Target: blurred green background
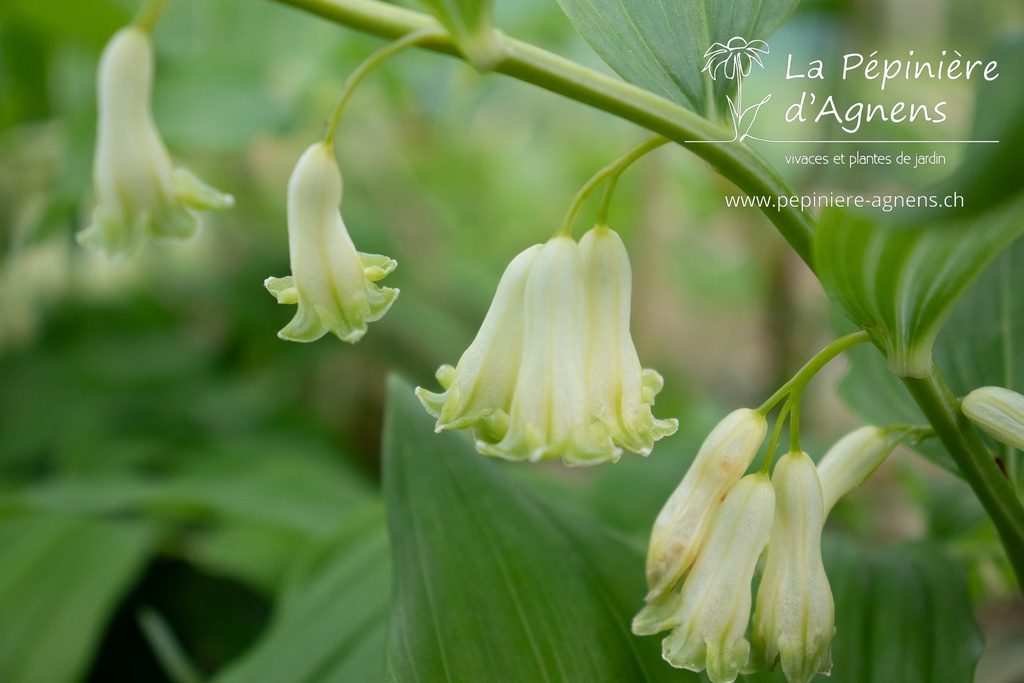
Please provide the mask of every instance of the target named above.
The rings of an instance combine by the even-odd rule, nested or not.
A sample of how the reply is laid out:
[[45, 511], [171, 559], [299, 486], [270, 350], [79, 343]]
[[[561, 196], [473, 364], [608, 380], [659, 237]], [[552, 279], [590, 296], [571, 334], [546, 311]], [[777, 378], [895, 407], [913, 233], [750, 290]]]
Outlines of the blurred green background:
[[[342, 213], [359, 250], [395, 257], [400, 265], [385, 283], [403, 290], [392, 311], [353, 348], [330, 337], [309, 345], [285, 343], [274, 336], [294, 314], [262, 289], [265, 277], [288, 275], [285, 188], [292, 165], [316, 138], [344, 77], [380, 42], [270, 2], [174, 0], [156, 30], [155, 117], [176, 162], [236, 197], [236, 209], [206, 216], [200, 235], [184, 243], [148, 244], [122, 267], [76, 246], [72, 235], [87, 224], [92, 209], [91, 162], [95, 133], [94, 66], [104, 42], [134, 14], [134, 3], [115, 0], [0, 0], [0, 659], [24, 680], [157, 681], [218, 672], [256, 643], [297, 572], [295, 563], [379, 503], [380, 433], [388, 372], [432, 388], [437, 365], [455, 362], [476, 332], [504, 266], [517, 252], [550, 236], [577, 189], [591, 174], [644, 136], [630, 124], [503, 77], [481, 77], [462, 62], [434, 55], [405, 54], [367, 80], [349, 106], [336, 141], [345, 184]], [[611, 218], [630, 250], [634, 271], [633, 333], [642, 361], [667, 379], [654, 413], [681, 418], [680, 433], [660, 443], [650, 457], [584, 471], [551, 466], [505, 468], [542, 491], [550, 491], [643, 543], [653, 518], [711, 425], [731, 408], [758, 403], [833, 336], [828, 305], [815, 279], [754, 210], [725, 210], [721, 196], [734, 190], [702, 162], [679, 150], [663, 149], [637, 165], [620, 183]], [[952, 541], [971, 569], [977, 603], [995, 655], [978, 680], [1011, 682], [1002, 671], [1021, 671], [1019, 610], [986, 524], [964, 485], [915, 456], [903, 452], [836, 513], [836, 526], [876, 544], [933, 534]], [[917, 2], [807, 2], [774, 43], [780, 52], [810, 36], [894, 38]], [[507, 32], [607, 72], [552, 1], [498, 1], [498, 25]], [[917, 29], [982, 45], [1002, 23], [1021, 19], [1020, 3], [991, 1], [968, 13], [959, 3], [935, 3]], [[812, 386], [804, 437], [816, 456], [856, 422], [833, 393], [838, 368]]]

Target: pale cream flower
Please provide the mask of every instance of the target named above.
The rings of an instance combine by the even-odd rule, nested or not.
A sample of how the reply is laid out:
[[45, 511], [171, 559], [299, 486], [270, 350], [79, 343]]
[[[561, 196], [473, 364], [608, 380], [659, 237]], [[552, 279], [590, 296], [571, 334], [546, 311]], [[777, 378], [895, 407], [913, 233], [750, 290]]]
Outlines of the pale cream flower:
[[825, 519], [839, 499], [854, 488], [865, 481], [893, 450], [886, 431], [875, 426], [865, 426], [846, 435], [834, 444], [818, 464], [817, 471], [823, 495]]
[[417, 386], [416, 395], [429, 413], [437, 418], [436, 431], [465, 428], [475, 426], [480, 441], [499, 442], [505, 435], [523, 349], [524, 296], [528, 272], [543, 245], [534, 245], [514, 258], [503, 274], [491, 305], [476, 337], [455, 367], [444, 365], [437, 371], [437, 379], [446, 391], [436, 394]]
[[305, 342], [315, 341], [330, 331], [344, 342], [355, 343], [366, 333], [368, 323], [378, 320], [388, 311], [400, 290], [374, 285], [394, 269], [397, 262], [384, 256], [360, 253], [355, 248], [342, 220], [339, 209], [342, 196], [342, 179], [331, 145], [322, 141], [309, 146], [298, 162], [289, 181], [287, 211], [291, 276], [266, 279], [265, 286], [282, 304], [299, 304], [295, 317], [277, 335], [284, 339]]
[[502, 439], [494, 443], [478, 439], [477, 448], [483, 453], [508, 459], [534, 462], [559, 457], [569, 465], [589, 464], [618, 459], [622, 451], [613, 444], [608, 428], [592, 416], [587, 388], [586, 353], [589, 324], [583, 261], [578, 244], [568, 237], [555, 236], [542, 246], [530, 267], [523, 292], [522, 352], [509, 414], [509, 427]]
[[589, 397], [593, 415], [608, 428], [615, 443], [630, 451], [646, 456], [651, 452], [654, 442], [677, 431], [679, 421], [675, 419], [658, 420], [653, 417], [651, 407], [664, 382], [656, 371], [642, 368], [630, 333], [631, 291], [632, 277], [628, 253], [618, 234], [604, 225], [598, 225], [583, 236], [579, 243], [584, 265], [585, 284], [588, 296], [590, 325], [586, 369]]
[[993, 386], [987, 386], [973, 390], [962, 402], [961, 407], [963, 412], [975, 425], [1000, 442], [1020, 450], [1024, 450], [1024, 395], [1006, 388]]
[[645, 607], [633, 620], [632, 631], [638, 635], [648, 635], [668, 629], [673, 631], [663, 640], [663, 657], [675, 667], [698, 671], [706, 669], [712, 683], [730, 683], [749, 662], [750, 645], [745, 638], [751, 607], [751, 582], [759, 557], [767, 542], [775, 510], [775, 494], [768, 476], [753, 473], [743, 478], [730, 488], [715, 518], [713, 526], [679, 594], [671, 592]]
[[625, 251], [617, 235], [605, 228], [591, 231], [579, 245], [567, 236], [557, 236], [520, 254], [508, 267], [477, 337], [455, 367], [442, 366], [436, 375], [445, 391], [437, 394], [418, 387], [417, 396], [437, 421], [436, 430], [474, 427], [478, 451], [511, 460], [539, 461], [559, 457], [570, 466], [618, 460], [623, 448], [647, 454], [655, 441], [676, 430], [676, 420], [654, 420], [649, 408], [662, 384], [659, 374], [641, 368], [629, 334], [630, 269]]
[[649, 590], [647, 602], [656, 602], [675, 587], [692, 565], [711, 527], [726, 492], [741, 478], [755, 456], [767, 430], [767, 419], [757, 411], [744, 408], [730, 413], [708, 435], [684, 478], [666, 503], [656, 519], [649, 544], [646, 569]]
[[807, 453], [788, 453], [777, 462], [772, 478], [776, 497], [775, 511], [764, 573], [758, 590], [753, 625], [753, 642], [758, 661], [770, 667], [778, 658], [789, 683], [807, 683], [818, 673], [829, 673], [831, 666], [831, 641], [835, 632], [833, 598], [823, 565], [821, 551], [821, 535], [825, 517], [821, 487], [815, 465]]
[[154, 123], [150, 104], [154, 66], [153, 51], [149, 35], [141, 28], [130, 26], [119, 30], [110, 40], [101, 56], [98, 73], [98, 128], [94, 167], [94, 179], [97, 202], [92, 223], [76, 236], [81, 244], [106, 251], [112, 258], [121, 259], [134, 251], [145, 232], [157, 238], [184, 238], [194, 234], [199, 219], [192, 209], [219, 209], [233, 206], [233, 198], [204, 184], [185, 168], [175, 168]]

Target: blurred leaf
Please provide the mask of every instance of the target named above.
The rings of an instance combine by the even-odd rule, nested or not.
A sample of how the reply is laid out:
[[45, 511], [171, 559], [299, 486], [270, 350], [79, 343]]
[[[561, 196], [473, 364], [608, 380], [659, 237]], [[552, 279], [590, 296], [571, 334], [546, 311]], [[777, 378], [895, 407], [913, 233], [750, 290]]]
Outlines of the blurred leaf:
[[975, 666], [983, 648], [982, 637], [974, 620], [963, 570], [937, 546], [920, 544], [868, 550], [851, 542], [830, 538], [825, 542], [825, 564], [836, 605], [836, 633], [832, 653], [834, 665], [831, 680], [835, 683], [961, 683], [972, 680]]
[[0, 24], [12, 24], [39, 34], [53, 38], [73, 37], [81, 40], [94, 47], [101, 47], [116, 30], [130, 21], [131, 15], [122, 6], [110, 0], [90, 0], [87, 4], [76, 0], [34, 0], [27, 2], [20, 0], [0, 0]]
[[380, 680], [383, 667], [385, 639], [390, 588], [390, 563], [382, 511], [375, 505], [353, 515], [344, 532], [327, 540], [310, 544], [296, 560], [277, 607], [277, 611], [266, 633], [248, 654], [213, 679], [213, 683], [329, 683], [370, 682]]
[[851, 212], [832, 210], [823, 213], [816, 235], [815, 260], [818, 274], [829, 296], [853, 322], [870, 333], [873, 340], [885, 353], [891, 371], [896, 375], [922, 377], [930, 373], [934, 340], [957, 300], [991, 260], [1024, 230], [1024, 202], [1017, 202], [1007, 208], [972, 223], [960, 223], [931, 227], [896, 227], [880, 225], [868, 218]]
[[[969, 145], [963, 161], [952, 176], [932, 193], [938, 196], [956, 193], [968, 199], [964, 207], [945, 211], [957, 216], [975, 214], [989, 210], [996, 205], [1020, 193], [1024, 186], [1020, 173], [1016, 170], [1024, 153], [1024, 88], [1005, 74], [993, 81], [978, 79], [975, 98], [975, 118], [970, 139], [979, 140], [997, 140], [999, 144], [983, 144]], [[997, 45], [984, 62], [995, 61], [1005, 70], [1015, 68], [1024, 62], [1024, 36], [1018, 34]]]
[[432, 434], [433, 422], [413, 396], [412, 387], [394, 378], [389, 385], [389, 407], [385, 426], [384, 485], [396, 577], [387, 656], [387, 681], [427, 680], [529, 682], [549, 680], [612, 681], [697, 681], [697, 675], [673, 669], [661, 660], [659, 640], [635, 638], [629, 631], [630, 620], [642, 603], [644, 557], [638, 549], [597, 525], [556, 508], [503, 473], [497, 462], [476, 454], [460, 434]]
[[5, 683], [60, 683], [80, 680], [109, 619], [121, 597], [131, 586], [143, 567], [154, 540], [153, 529], [147, 525], [118, 522], [91, 521], [46, 515], [7, 517], [0, 521], [0, 667]]
[[626, 80], [703, 114], [714, 112], [716, 99], [720, 105], [732, 80], [724, 78], [714, 81], [701, 72], [706, 62], [705, 53], [715, 42], [725, 43], [736, 36], [749, 40], [766, 38], [777, 29], [800, 0], [716, 0], [712, 2], [696, 2], [675, 0], [636, 0], [632, 2], [617, 0], [558, 0], [561, 7], [577, 29], [604, 60]]

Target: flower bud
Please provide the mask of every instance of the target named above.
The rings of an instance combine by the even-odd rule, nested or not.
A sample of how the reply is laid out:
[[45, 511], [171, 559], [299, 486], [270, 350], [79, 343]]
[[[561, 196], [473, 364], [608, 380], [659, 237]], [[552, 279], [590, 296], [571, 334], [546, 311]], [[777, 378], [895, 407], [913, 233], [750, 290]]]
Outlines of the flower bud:
[[719, 507], [727, 492], [742, 476], [754, 458], [767, 430], [766, 418], [756, 411], [744, 408], [730, 413], [712, 431], [702, 445], [692, 465], [657, 517], [652, 533], [648, 551], [646, 570], [649, 592], [646, 598], [648, 602], [659, 600], [679, 582], [695, 560]]
[[233, 198], [204, 184], [185, 168], [175, 168], [153, 120], [150, 102], [154, 69], [153, 51], [149, 35], [135, 25], [117, 31], [104, 49], [98, 68], [98, 129], [93, 171], [97, 203], [91, 224], [77, 235], [78, 242], [86, 246], [104, 250], [114, 259], [122, 259], [136, 249], [143, 236], [185, 238], [195, 233], [199, 218], [191, 209], [218, 209], [233, 206]]
[[816, 467], [823, 495], [825, 518], [840, 498], [865, 481], [892, 451], [894, 444], [890, 444], [887, 434], [884, 430], [873, 426], [865, 426], [846, 435], [833, 445]]
[[772, 525], [765, 569], [758, 591], [753, 624], [753, 643], [758, 660], [771, 667], [778, 658], [789, 683], [807, 683], [818, 673], [828, 673], [831, 668], [831, 641], [835, 632], [833, 598], [823, 565], [820, 545], [824, 517], [822, 490], [813, 461], [804, 453], [791, 453], [782, 457], [776, 465], [772, 478], [776, 496], [774, 520]]
[[397, 262], [384, 256], [357, 252], [340, 215], [339, 206], [342, 196], [342, 178], [330, 144], [321, 141], [309, 146], [298, 162], [289, 180], [287, 212], [290, 260], [292, 275], [284, 278], [268, 278], [263, 284], [279, 303], [299, 305], [295, 316], [277, 335], [283, 339], [304, 342], [315, 341], [330, 331], [344, 342], [355, 343], [366, 333], [368, 323], [378, 320], [388, 311], [400, 291], [374, 284], [393, 270]]
[[1024, 395], [1006, 388], [991, 386], [986, 386], [974, 390], [962, 401], [961, 408], [963, 412], [975, 425], [1000, 442], [1020, 450], [1024, 450]]
[[750, 616], [751, 602], [750, 585], [758, 559], [768, 540], [775, 509], [775, 494], [768, 476], [754, 473], [743, 478], [729, 489], [706, 542], [677, 596], [671, 593], [648, 605], [633, 619], [632, 630], [640, 636], [672, 628], [672, 632], [663, 642], [663, 656], [672, 666], [697, 671], [706, 670], [712, 683], [730, 683], [749, 662], [750, 645], [744, 637]]

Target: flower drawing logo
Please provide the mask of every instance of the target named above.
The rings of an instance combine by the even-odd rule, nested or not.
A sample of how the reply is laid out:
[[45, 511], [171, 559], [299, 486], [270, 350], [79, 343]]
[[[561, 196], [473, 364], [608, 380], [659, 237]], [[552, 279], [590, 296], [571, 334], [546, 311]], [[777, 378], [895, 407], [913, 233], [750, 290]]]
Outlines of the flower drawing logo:
[[702, 70], [710, 75], [713, 80], [717, 80], [719, 73], [727, 80], [735, 80], [737, 89], [735, 101], [731, 96], [727, 96], [735, 134], [730, 142], [741, 141], [747, 137], [760, 108], [771, 98], [771, 94], [766, 95], [761, 101], [744, 109], [742, 103], [742, 80], [749, 75], [754, 63], [764, 69], [761, 55], [769, 55], [770, 49], [766, 42], [759, 40], [747, 40], [740, 36], [732, 37], [727, 43], [716, 42], [710, 46], [703, 56], [707, 60]]

